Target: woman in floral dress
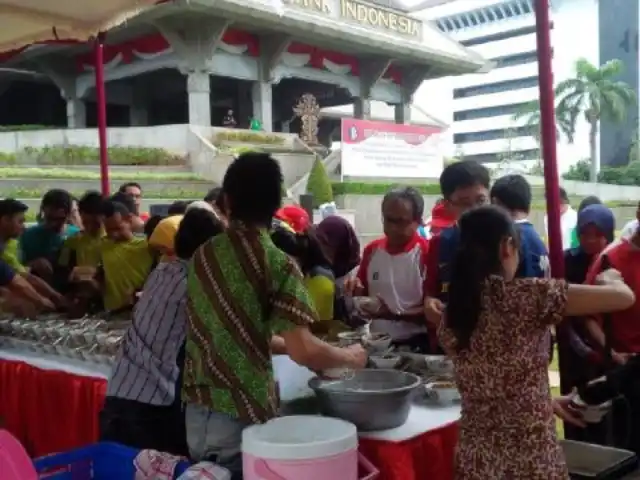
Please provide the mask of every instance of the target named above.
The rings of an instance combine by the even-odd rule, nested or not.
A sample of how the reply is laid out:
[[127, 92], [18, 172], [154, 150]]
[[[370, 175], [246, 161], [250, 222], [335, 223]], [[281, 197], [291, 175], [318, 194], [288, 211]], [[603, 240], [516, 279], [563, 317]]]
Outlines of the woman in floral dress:
[[547, 373], [550, 341], [549, 327], [561, 321], [564, 316], [575, 316], [615, 311], [627, 308], [634, 302], [634, 295], [615, 271], [604, 272], [597, 286], [571, 285], [562, 280], [529, 278], [513, 279], [518, 266], [518, 239], [513, 222], [504, 211], [494, 206], [483, 206], [464, 214], [460, 219], [460, 248], [453, 267], [446, 315], [439, 333], [443, 348], [453, 358], [457, 383], [462, 397], [462, 413], [456, 464], [456, 480], [566, 480], [568, 475], [563, 455], [556, 438], [554, 418]]

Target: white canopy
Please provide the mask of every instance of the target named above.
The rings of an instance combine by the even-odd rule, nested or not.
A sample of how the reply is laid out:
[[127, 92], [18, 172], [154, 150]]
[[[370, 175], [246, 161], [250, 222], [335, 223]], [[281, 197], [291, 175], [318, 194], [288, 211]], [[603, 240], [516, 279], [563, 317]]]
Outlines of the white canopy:
[[26, 46], [33, 43], [57, 40], [74, 40], [85, 41], [99, 32], [109, 30], [158, 2], [157, 0], [12, 0], [0, 0], [0, 51], [5, 51]]

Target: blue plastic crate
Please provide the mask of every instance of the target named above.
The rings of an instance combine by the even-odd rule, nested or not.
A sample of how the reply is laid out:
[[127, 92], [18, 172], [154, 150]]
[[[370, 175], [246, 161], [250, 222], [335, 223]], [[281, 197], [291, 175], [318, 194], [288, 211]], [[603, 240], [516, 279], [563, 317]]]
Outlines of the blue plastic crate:
[[[34, 464], [40, 479], [53, 480], [134, 480], [135, 474], [134, 460], [140, 451], [114, 443], [104, 442], [63, 453], [46, 456], [35, 460]], [[183, 473], [190, 465], [186, 462], [182, 462], [176, 470], [176, 477]]]

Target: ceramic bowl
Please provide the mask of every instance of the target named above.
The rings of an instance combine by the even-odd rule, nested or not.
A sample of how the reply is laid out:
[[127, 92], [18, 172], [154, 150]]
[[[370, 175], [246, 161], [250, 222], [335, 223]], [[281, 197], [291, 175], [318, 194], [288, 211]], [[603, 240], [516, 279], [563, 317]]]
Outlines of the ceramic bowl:
[[441, 404], [449, 404], [460, 400], [460, 394], [454, 382], [448, 381], [439, 381], [426, 384], [425, 387], [426, 394], [429, 399]]
[[575, 408], [586, 423], [596, 424], [601, 422], [608, 412], [611, 410], [612, 402], [608, 401], [599, 405], [588, 405], [582, 401], [580, 397], [576, 395], [571, 401], [570, 407], [571, 406]]
[[391, 336], [387, 334], [381, 333], [372, 333], [363, 339], [365, 346], [369, 352], [373, 354], [378, 353], [386, 352], [390, 347], [392, 340]]
[[362, 335], [358, 332], [354, 332], [348, 331], [350, 332], [341, 332], [337, 334], [338, 338], [338, 342], [340, 346], [347, 346], [359, 343], [362, 341]]
[[450, 359], [443, 355], [425, 355], [424, 359], [427, 369], [435, 374], [440, 375], [445, 375], [452, 374], [454, 369], [453, 363]]
[[401, 357], [396, 355], [383, 355], [379, 356], [373, 355], [369, 357], [369, 358], [376, 367], [380, 369], [392, 369], [397, 366], [401, 359]]

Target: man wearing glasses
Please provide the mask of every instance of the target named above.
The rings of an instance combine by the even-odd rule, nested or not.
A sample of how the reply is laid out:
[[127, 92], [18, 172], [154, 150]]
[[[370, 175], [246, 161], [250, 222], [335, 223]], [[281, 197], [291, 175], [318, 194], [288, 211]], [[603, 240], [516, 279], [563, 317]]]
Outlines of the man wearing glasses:
[[[442, 317], [447, 299], [447, 293], [451, 264], [454, 258], [458, 242], [458, 229], [455, 225], [444, 230], [430, 240], [429, 250], [427, 258], [427, 271], [426, 292], [424, 306], [425, 314], [429, 328], [432, 349], [437, 349], [436, 336], [436, 330]], [[472, 161], [460, 161], [447, 166], [443, 171], [440, 177], [440, 186], [445, 206], [452, 216], [457, 219], [463, 213], [471, 208], [485, 204], [489, 202], [490, 175], [488, 169], [479, 163]]]

